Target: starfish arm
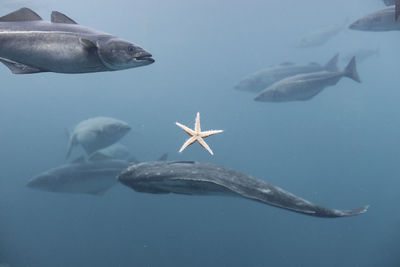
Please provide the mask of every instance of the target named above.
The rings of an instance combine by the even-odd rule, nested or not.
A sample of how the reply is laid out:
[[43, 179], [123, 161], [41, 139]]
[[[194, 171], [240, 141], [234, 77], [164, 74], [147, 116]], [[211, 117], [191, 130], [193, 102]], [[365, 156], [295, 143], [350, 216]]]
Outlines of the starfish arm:
[[197, 140], [200, 144], [201, 145], [212, 155], [213, 155], [213, 152], [206, 142], [200, 137], [198, 137]]
[[179, 151], [180, 152], [181, 152], [187, 147], [194, 143], [196, 141], [196, 137], [192, 137], [188, 139], [182, 146]]
[[200, 115], [198, 111], [197, 113], [195, 123], [195, 130], [198, 134], [199, 133], [201, 132], [200, 121]]
[[181, 124], [177, 122], [176, 121], [176, 125], [183, 129], [186, 133], [192, 136], [196, 134], [196, 132], [186, 126]]
[[223, 130], [211, 130], [207, 131], [204, 131], [200, 133], [200, 137], [204, 138], [209, 136], [223, 132]]

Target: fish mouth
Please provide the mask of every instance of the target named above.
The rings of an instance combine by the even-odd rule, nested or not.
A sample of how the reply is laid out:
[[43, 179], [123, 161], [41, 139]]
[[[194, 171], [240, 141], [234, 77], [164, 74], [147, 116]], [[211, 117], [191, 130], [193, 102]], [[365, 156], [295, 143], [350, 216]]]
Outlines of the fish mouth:
[[152, 63], [156, 61], [153, 59], [151, 54], [145, 54], [135, 57], [135, 60], [138, 61], [149, 61], [147, 62]]

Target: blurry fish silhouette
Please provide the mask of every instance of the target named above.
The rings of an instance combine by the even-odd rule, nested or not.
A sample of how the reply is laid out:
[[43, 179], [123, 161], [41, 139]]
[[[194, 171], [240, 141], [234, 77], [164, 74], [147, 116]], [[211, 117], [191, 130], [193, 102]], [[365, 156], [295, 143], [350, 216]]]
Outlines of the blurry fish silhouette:
[[83, 121], [79, 123], [69, 135], [69, 140], [67, 152], [67, 159], [70, 155], [73, 147], [80, 144], [84, 149], [88, 155], [89, 155], [96, 151], [107, 147], [117, 142], [131, 130], [131, 128], [127, 123], [120, 120], [115, 119], [106, 117], [95, 117]]
[[357, 73], [355, 57], [353, 57], [346, 67], [344, 71], [340, 72], [329, 72], [325, 71], [306, 74], [301, 74], [286, 78], [272, 85], [260, 93], [254, 100], [264, 102], [276, 102], [299, 101], [305, 101], [310, 99], [317, 95], [326, 87], [336, 85], [342, 77], [347, 77], [359, 82], [361, 82]]
[[243, 78], [243, 79], [236, 84], [234, 88], [237, 90], [253, 92], [259, 92], [265, 89], [269, 86], [278, 81], [285, 78], [299, 74], [309, 73], [321, 71], [338, 71], [337, 64], [338, 58], [338, 54], [334, 55], [325, 65], [321, 65], [317, 63], [310, 63], [306, 65], [299, 65], [292, 63], [285, 63], [260, 70]]

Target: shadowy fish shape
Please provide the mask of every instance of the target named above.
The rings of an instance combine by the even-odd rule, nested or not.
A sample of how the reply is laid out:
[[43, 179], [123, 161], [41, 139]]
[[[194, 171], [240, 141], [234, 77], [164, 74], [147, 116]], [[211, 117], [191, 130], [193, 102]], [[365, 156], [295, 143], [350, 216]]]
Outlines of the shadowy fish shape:
[[305, 74], [301, 74], [286, 78], [272, 85], [260, 93], [254, 100], [262, 102], [277, 102], [300, 101], [305, 101], [310, 99], [317, 95], [326, 87], [336, 85], [342, 77], [347, 77], [359, 82], [361, 82], [357, 73], [355, 57], [353, 57], [348, 64], [344, 71], [340, 72], [331, 72], [325, 71]]
[[83, 121], [76, 125], [74, 129], [69, 135], [69, 140], [67, 152], [67, 158], [69, 157], [74, 146], [81, 145], [84, 149], [88, 155], [89, 155], [96, 151], [107, 147], [117, 142], [129, 132], [131, 128], [126, 122], [112, 118], [104, 117], [95, 117]]
[[378, 56], [380, 51], [378, 50], [380, 49], [360, 49], [352, 53], [350, 53], [342, 58], [342, 60], [347, 62], [350, 61], [353, 56], [356, 58], [357, 63], [363, 62], [365, 60], [369, 58], [374, 56]]
[[119, 175], [118, 180], [123, 184], [138, 192], [142, 192], [156, 194], [164, 194], [171, 193], [189, 195], [213, 195], [232, 196], [245, 198], [284, 209], [312, 216], [321, 217], [339, 217], [357, 215], [366, 212], [368, 206], [353, 210], [342, 210], [330, 209], [313, 204], [308, 201], [298, 197], [280, 188], [237, 171], [223, 166], [209, 163], [189, 162], [149, 162], [132, 165]]
[[318, 30], [311, 32], [299, 39], [297, 46], [299, 48], [305, 48], [316, 47], [324, 45], [326, 43], [332, 38], [345, 29], [346, 29], [348, 21], [347, 20], [341, 25], [334, 25]]
[[154, 62], [151, 54], [135, 44], [106, 33], [102, 32], [77, 24], [74, 20], [59, 12], [53, 11], [51, 15], [51, 21], [43, 21], [41, 17], [33, 11], [27, 8], [22, 8], [0, 18], [0, 62], [4, 63], [14, 74], [23, 74], [45, 72], [68, 73], [83, 73], [120, 70], [148, 65]]
[[400, 15], [400, 0], [396, 0], [396, 5], [389, 6], [385, 8], [378, 10], [359, 19], [350, 25], [349, 28], [353, 30], [366, 31], [400, 31], [400, 21], [398, 20]]
[[26, 185], [27, 187], [38, 190], [60, 193], [86, 194], [97, 195], [102, 195], [110, 188], [117, 183], [117, 175], [123, 170], [128, 167], [131, 163], [127, 161], [108, 157], [100, 153], [96, 152], [87, 160], [83, 157], [79, 158], [71, 163], [65, 164], [42, 173], [29, 181]]
[[254, 73], [247, 76], [240, 81], [235, 85], [234, 89], [244, 91], [255, 92], [259, 92], [276, 82], [287, 77], [303, 73], [308, 73], [322, 71], [324, 70], [329, 71], [337, 71], [338, 54], [337, 54], [332, 58], [323, 66], [317, 63], [311, 63], [307, 65], [299, 65], [292, 63], [285, 63], [260, 70]]

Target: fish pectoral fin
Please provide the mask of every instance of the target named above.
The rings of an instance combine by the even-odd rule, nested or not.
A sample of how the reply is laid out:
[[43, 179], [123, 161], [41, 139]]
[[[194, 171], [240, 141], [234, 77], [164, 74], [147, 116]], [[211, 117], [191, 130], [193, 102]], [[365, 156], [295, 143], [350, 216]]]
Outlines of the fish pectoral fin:
[[0, 58], [0, 62], [1, 62], [9, 68], [13, 74], [29, 74], [33, 73], [46, 72], [37, 68], [33, 67], [20, 63], [9, 60], [4, 58]]
[[87, 39], [81, 38], [80, 37], [79, 41], [81, 45], [85, 48], [89, 50], [92, 49], [97, 49], [97, 45], [92, 41]]
[[25, 21], [29, 21], [42, 20], [42, 18], [36, 13], [30, 9], [28, 8], [21, 8], [4, 16], [0, 17], [0, 22], [8, 22]]
[[57, 11], [52, 11], [51, 16], [51, 22], [54, 23], [74, 24], [79, 24], [64, 14]]

